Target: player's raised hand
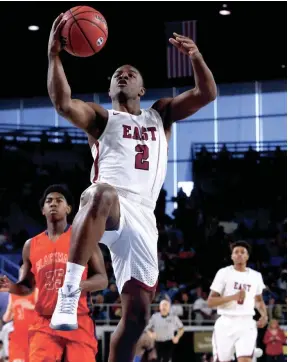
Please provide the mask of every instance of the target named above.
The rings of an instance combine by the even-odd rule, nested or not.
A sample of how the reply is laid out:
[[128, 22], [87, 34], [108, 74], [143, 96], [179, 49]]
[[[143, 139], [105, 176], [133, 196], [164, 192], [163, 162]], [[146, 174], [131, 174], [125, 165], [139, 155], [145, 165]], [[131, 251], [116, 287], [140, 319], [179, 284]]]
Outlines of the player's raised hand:
[[8, 277], [4, 275], [5, 276], [0, 276], [0, 292], [5, 292], [9, 291], [10, 287], [12, 283], [8, 278]]
[[193, 40], [188, 37], [178, 34], [174, 32], [173, 34], [174, 38], [170, 38], [169, 41], [175, 47], [184, 54], [188, 55], [192, 58], [196, 56], [200, 53], [197, 46], [196, 45], [193, 41]]
[[63, 18], [63, 13], [57, 17], [52, 26], [49, 38], [48, 49], [48, 56], [51, 55], [58, 55], [65, 45], [66, 43], [66, 39], [61, 37], [61, 31], [66, 21], [67, 20]]

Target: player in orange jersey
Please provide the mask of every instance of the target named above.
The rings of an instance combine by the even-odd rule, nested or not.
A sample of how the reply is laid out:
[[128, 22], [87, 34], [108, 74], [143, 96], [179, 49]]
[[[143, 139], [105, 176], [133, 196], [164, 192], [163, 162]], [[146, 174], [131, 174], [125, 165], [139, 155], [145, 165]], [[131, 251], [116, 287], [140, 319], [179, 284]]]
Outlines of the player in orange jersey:
[[[28, 331], [30, 325], [33, 321], [35, 305], [37, 298], [38, 294], [36, 289], [33, 293], [27, 296], [21, 296], [10, 294], [9, 299], [8, 305], [6, 311], [3, 316], [3, 321], [6, 323], [13, 319], [13, 330], [10, 334], [9, 339], [9, 362], [29, 362], [29, 356]], [[19, 280], [21, 277], [21, 273], [23, 270], [22, 266], [19, 271]]]
[[[49, 362], [62, 361], [77, 362], [81, 361], [94, 362], [97, 351], [97, 342], [95, 336], [95, 326], [89, 315], [89, 310], [87, 304], [87, 293], [106, 288], [108, 283], [101, 248], [96, 248], [85, 269], [79, 289], [74, 292], [81, 294], [77, 312], [78, 316], [79, 328], [70, 332], [54, 331], [48, 327], [57, 301], [57, 291], [62, 286], [67, 263], [71, 232], [71, 228], [67, 222], [67, 216], [71, 213], [73, 201], [70, 193], [63, 185], [52, 185], [45, 191], [40, 203], [41, 210], [47, 221], [47, 230], [27, 241], [23, 249], [23, 272], [19, 282], [13, 284], [5, 277], [0, 278], [0, 288], [9, 287], [10, 293], [22, 295], [31, 293], [35, 286], [39, 289], [39, 297], [35, 309], [35, 319], [29, 330], [29, 362]], [[67, 312], [73, 313], [73, 305]]]

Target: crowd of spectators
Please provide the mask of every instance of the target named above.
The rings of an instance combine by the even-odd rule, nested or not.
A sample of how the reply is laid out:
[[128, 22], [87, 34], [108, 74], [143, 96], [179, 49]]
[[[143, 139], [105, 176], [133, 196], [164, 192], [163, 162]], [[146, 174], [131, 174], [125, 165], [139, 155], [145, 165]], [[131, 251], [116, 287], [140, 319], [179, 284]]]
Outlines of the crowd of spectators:
[[[216, 317], [215, 312], [208, 307], [206, 302], [211, 282], [217, 270], [230, 263], [230, 253], [229, 246], [234, 240], [244, 239], [250, 243], [253, 250], [249, 265], [262, 273], [267, 287], [264, 297], [268, 309], [269, 317], [281, 321], [286, 320], [287, 301], [286, 296], [287, 286], [286, 251], [287, 245], [286, 222], [286, 152], [279, 148], [274, 151], [264, 153], [254, 151], [251, 146], [247, 152], [230, 152], [224, 145], [218, 154], [211, 152], [204, 147], [195, 156], [193, 163], [194, 190], [187, 196], [181, 188], [175, 201], [178, 206], [173, 215], [168, 216], [165, 211], [167, 199], [165, 189], [161, 191], [155, 212], [159, 231], [159, 285], [153, 303], [158, 303], [164, 296], [173, 302], [172, 310], [188, 325], [193, 318], [194, 324], [213, 323]], [[13, 147], [2, 140], [0, 147], [1, 172], [0, 185], [0, 252], [8, 254], [19, 253], [25, 241], [30, 237], [42, 231], [45, 226], [45, 221], [41, 215], [38, 202], [44, 189], [52, 183], [66, 183], [75, 197], [76, 208], [81, 193], [89, 184], [89, 170], [93, 161], [87, 145], [72, 145], [70, 141], [64, 145], [45, 143], [45, 147], [40, 143]], [[102, 245], [110, 285], [105, 291], [92, 295], [93, 315], [98, 324], [105, 323], [108, 318], [113, 325], [121, 318], [121, 307], [108, 250]], [[158, 307], [152, 307], [152, 311]]]

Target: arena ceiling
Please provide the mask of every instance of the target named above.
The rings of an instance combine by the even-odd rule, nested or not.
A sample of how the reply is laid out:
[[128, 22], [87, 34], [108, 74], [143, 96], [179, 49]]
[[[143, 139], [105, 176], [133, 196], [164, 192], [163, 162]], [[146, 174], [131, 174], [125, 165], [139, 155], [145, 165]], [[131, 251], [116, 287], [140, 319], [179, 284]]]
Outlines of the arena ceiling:
[[[1, 35], [1, 78], [0, 97], [9, 97], [46, 95], [47, 49], [48, 34], [53, 21], [59, 13], [79, 4], [88, 5], [98, 9], [106, 18], [109, 28], [109, 37], [105, 48], [97, 55], [83, 60], [63, 53], [64, 66], [74, 93], [102, 92], [108, 90], [109, 78], [117, 66], [127, 63], [133, 64], [143, 72], [147, 87], [156, 88], [191, 84], [191, 79], [168, 80], [166, 74], [166, 43], [164, 23], [170, 21], [197, 20], [197, 44], [213, 72], [218, 83], [271, 79], [286, 77], [287, 33], [287, 2], [267, 2], [239, 1], [226, 3], [232, 12], [230, 16], [222, 16], [218, 13], [223, 3], [219, 2], [178, 1], [174, 2], [129, 2], [92, 1], [84, 2], [35, 1], [28, 2], [0, 1], [1, 19], [0, 25]], [[28, 25], [37, 25], [41, 28], [36, 32], [28, 31]]]

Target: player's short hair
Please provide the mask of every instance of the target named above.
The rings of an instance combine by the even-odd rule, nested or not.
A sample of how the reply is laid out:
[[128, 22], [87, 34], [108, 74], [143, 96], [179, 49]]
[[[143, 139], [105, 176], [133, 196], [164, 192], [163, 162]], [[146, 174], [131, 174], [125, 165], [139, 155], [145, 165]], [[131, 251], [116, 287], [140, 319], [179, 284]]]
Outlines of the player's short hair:
[[231, 252], [233, 252], [234, 248], [238, 247], [242, 247], [246, 249], [248, 254], [250, 255], [252, 250], [250, 244], [245, 241], [239, 240], [241, 241], [237, 241], [231, 244], [230, 249], [231, 247]]
[[69, 190], [67, 186], [63, 184], [52, 184], [54, 185], [50, 185], [44, 192], [39, 202], [39, 205], [41, 209], [43, 208], [45, 201], [47, 197], [50, 193], [56, 192], [62, 195], [63, 195], [66, 200], [68, 205], [73, 209], [74, 204], [74, 200], [72, 195]]

